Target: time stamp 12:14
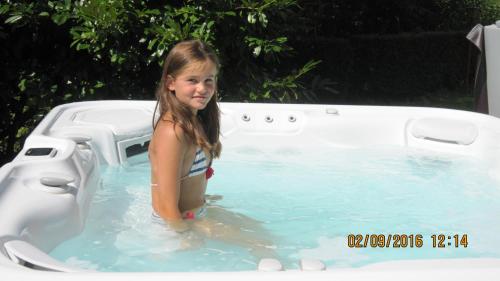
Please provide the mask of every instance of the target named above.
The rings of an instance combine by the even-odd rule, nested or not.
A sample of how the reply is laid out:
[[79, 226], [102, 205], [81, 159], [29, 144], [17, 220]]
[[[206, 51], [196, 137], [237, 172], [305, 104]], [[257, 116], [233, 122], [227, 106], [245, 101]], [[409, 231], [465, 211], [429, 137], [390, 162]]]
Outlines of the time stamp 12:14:
[[434, 234], [427, 236], [420, 234], [349, 234], [347, 237], [347, 243], [348, 247], [353, 248], [420, 248], [429, 242], [432, 248], [467, 248], [468, 244], [468, 234], [455, 234], [451, 235], [439, 234]]

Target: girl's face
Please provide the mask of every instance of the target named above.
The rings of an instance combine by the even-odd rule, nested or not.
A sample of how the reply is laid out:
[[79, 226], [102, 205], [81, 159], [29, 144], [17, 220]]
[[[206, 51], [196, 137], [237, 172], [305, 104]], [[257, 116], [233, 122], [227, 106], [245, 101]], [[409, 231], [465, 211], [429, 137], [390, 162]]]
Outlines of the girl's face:
[[198, 110], [204, 109], [214, 94], [216, 87], [216, 78], [217, 70], [213, 62], [209, 61], [207, 62], [190, 65], [180, 72], [175, 78], [170, 76], [168, 77], [167, 84], [168, 90], [174, 91], [177, 99], [181, 102], [186, 105], [196, 114]]

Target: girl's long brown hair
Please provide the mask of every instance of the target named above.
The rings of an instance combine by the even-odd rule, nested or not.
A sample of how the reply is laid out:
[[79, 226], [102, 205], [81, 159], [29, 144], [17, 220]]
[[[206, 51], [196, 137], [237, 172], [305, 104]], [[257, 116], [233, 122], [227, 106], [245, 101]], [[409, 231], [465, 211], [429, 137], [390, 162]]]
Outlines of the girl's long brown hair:
[[[207, 105], [203, 110], [198, 110], [197, 116], [194, 116], [190, 108], [177, 100], [174, 92], [169, 91], [166, 84], [168, 76], [175, 77], [189, 65], [194, 63], [203, 64], [209, 62], [214, 63], [218, 72], [220, 66], [218, 58], [214, 51], [206, 44], [198, 40], [181, 41], [173, 47], [167, 56], [164, 62], [162, 75], [160, 83], [156, 91], [157, 102], [153, 116], [153, 129], [155, 129], [160, 119], [164, 121], [170, 121], [174, 123], [174, 127], [178, 124], [194, 143], [209, 151], [212, 159], [220, 156], [221, 146], [219, 139], [220, 133], [220, 111], [217, 102], [217, 86], [213, 96]], [[206, 133], [206, 137], [201, 133], [196, 125], [198, 123], [201, 125]], [[155, 122], [156, 111], [159, 105], [159, 110], [160, 118]], [[165, 115], [168, 111], [171, 115], [173, 120], [169, 120], [165, 119]]]

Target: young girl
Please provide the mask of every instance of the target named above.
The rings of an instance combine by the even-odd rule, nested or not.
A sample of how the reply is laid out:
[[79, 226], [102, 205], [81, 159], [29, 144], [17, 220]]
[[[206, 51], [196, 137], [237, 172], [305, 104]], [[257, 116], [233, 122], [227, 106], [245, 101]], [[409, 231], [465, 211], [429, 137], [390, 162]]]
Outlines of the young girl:
[[212, 174], [211, 166], [212, 160], [220, 155], [221, 145], [219, 140], [220, 128], [219, 120], [220, 114], [216, 99], [219, 60], [212, 49], [198, 40], [180, 42], [171, 50], [166, 59], [160, 84], [156, 93], [158, 100], [160, 117], [154, 124], [154, 132], [149, 147], [149, 155], [151, 167], [151, 185], [153, 212], [153, 219], [162, 222], [166, 222], [168, 226], [178, 232], [183, 232], [189, 229], [202, 236], [247, 248], [255, 257], [275, 257], [269, 233], [262, 227], [260, 223], [249, 217], [235, 213], [213, 204], [207, 206], [205, 200], [207, 180]]
[[219, 120], [220, 114], [216, 100], [217, 78], [219, 67], [219, 62], [215, 53], [209, 46], [198, 40], [180, 42], [173, 48], [165, 59], [161, 81], [156, 93], [158, 101], [160, 117], [154, 124], [154, 132], [149, 147], [149, 154], [151, 166], [151, 184], [153, 216], [162, 219], [175, 230], [181, 232], [187, 229], [186, 220], [199, 218], [205, 216], [205, 192], [208, 179], [212, 173], [211, 165], [213, 158], [219, 157], [221, 150], [221, 145], [219, 140], [220, 128]]

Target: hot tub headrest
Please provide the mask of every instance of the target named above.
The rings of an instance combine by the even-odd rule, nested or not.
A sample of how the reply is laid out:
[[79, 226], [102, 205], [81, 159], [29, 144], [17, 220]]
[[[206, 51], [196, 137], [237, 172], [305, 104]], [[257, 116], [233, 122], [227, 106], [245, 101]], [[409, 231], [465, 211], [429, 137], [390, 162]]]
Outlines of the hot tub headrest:
[[423, 118], [415, 121], [411, 129], [411, 132], [414, 137], [419, 138], [450, 143], [454, 143], [464, 145], [468, 145], [474, 142], [478, 135], [478, 130], [475, 125], [466, 121], [441, 118]]

